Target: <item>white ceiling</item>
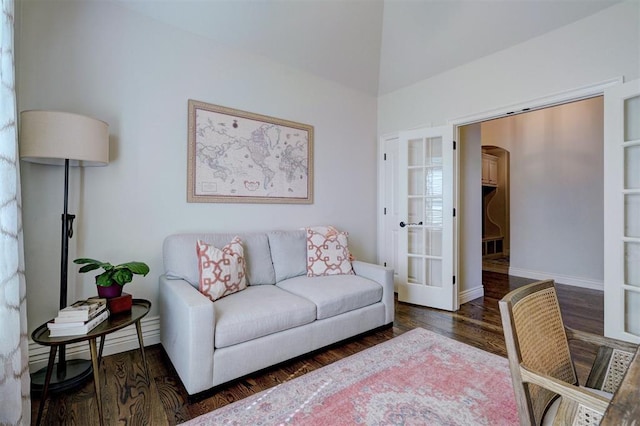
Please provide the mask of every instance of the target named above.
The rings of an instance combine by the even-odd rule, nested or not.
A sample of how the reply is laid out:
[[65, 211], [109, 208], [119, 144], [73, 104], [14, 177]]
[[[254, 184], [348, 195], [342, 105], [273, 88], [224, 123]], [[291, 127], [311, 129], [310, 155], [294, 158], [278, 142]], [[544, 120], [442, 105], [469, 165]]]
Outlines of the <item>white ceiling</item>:
[[375, 95], [388, 93], [487, 55], [507, 48], [583, 18], [621, 1], [614, 0], [353, 0], [122, 0], [123, 5], [150, 17], [232, 47], [248, 51]]

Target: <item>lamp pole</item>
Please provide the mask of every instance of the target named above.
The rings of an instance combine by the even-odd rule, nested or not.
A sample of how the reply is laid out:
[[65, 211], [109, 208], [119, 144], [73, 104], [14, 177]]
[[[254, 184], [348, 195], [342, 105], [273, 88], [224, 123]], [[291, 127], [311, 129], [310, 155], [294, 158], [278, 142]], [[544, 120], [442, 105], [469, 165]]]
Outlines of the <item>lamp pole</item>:
[[[59, 306], [60, 310], [67, 306], [68, 272], [68, 258], [69, 240], [73, 235], [73, 222], [75, 215], [68, 214], [69, 170], [69, 159], [65, 159], [64, 184], [64, 201], [62, 218], [61, 239], [61, 253], [60, 276], [60, 285]], [[63, 344], [59, 349], [59, 355], [57, 369], [58, 378], [64, 378], [66, 375], [66, 349]]]

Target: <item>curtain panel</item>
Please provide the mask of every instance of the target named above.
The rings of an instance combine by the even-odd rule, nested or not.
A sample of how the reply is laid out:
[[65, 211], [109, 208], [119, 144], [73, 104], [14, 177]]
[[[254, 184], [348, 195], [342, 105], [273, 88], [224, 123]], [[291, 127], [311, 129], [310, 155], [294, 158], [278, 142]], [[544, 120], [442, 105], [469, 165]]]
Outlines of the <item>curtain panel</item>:
[[27, 425], [31, 423], [30, 378], [28, 364], [28, 339], [26, 315], [26, 290], [24, 270], [18, 146], [17, 147], [17, 126], [14, 53], [14, 0], [1, 0], [2, 8], [2, 20], [0, 24], [0, 213], [0, 303], [0, 425]]

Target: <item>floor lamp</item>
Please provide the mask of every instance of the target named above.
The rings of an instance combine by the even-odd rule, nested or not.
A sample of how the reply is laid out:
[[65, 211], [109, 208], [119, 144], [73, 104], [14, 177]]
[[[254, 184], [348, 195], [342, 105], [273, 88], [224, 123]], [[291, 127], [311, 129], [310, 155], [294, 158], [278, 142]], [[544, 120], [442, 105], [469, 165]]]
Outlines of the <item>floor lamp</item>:
[[[73, 235], [73, 222], [75, 215], [68, 213], [69, 166], [103, 166], [108, 164], [109, 154], [108, 125], [104, 122], [84, 116], [65, 112], [32, 110], [20, 112], [19, 148], [21, 160], [36, 163], [54, 165], [64, 165], [64, 204], [62, 217], [61, 238], [60, 289], [59, 309], [68, 305], [67, 296], [68, 257], [69, 240]], [[56, 374], [52, 376], [49, 390], [59, 391], [71, 388], [92, 375], [91, 361], [77, 359], [66, 361], [65, 346], [60, 346]], [[32, 392], [37, 393], [41, 391], [44, 384], [46, 368], [32, 375]]]

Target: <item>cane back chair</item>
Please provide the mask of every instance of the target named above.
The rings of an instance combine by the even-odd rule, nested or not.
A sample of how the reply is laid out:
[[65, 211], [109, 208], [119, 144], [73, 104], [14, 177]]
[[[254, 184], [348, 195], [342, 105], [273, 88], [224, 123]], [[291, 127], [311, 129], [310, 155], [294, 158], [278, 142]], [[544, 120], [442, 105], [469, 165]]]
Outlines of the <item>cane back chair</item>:
[[[554, 281], [548, 280], [530, 284], [512, 291], [499, 301], [499, 305], [512, 378], [521, 425], [559, 424], [598, 425], [608, 405], [612, 395], [618, 387], [633, 356], [636, 345], [564, 327]], [[584, 388], [580, 386], [570, 351], [569, 340], [580, 340], [600, 347]]]

